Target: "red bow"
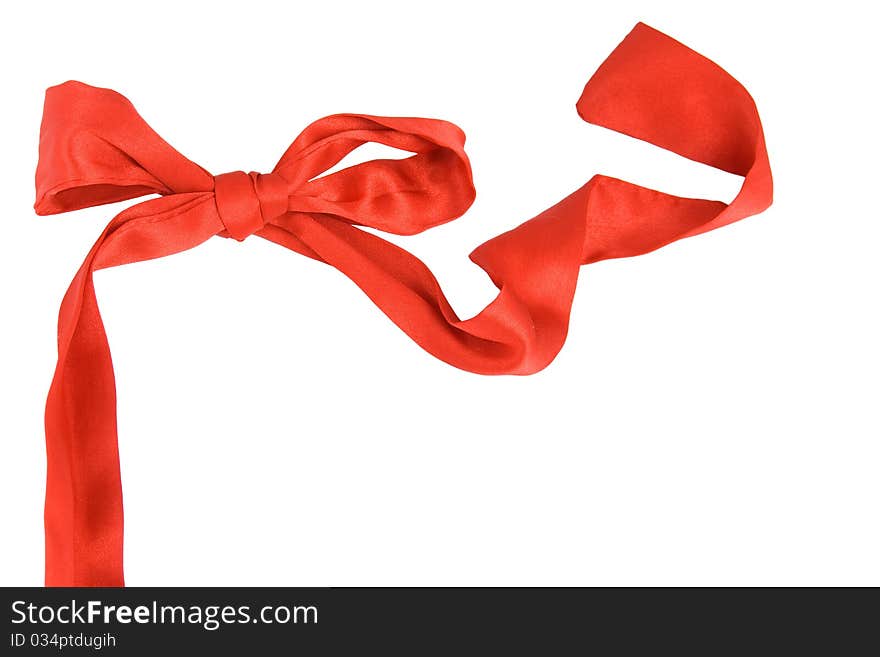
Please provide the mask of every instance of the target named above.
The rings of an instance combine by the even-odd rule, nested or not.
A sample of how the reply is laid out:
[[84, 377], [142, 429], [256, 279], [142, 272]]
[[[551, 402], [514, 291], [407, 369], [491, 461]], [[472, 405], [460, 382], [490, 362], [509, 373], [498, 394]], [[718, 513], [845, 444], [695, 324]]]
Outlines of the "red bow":
[[[678, 239], [707, 231], [764, 210], [772, 201], [772, 183], [761, 125], [753, 101], [743, 87], [713, 62], [640, 23], [605, 61], [587, 85], [576, 107], [586, 121], [628, 134], [700, 162], [746, 177], [733, 203], [675, 197], [604, 176], [595, 176], [577, 191], [537, 217], [479, 247], [470, 255], [501, 291], [486, 309], [469, 320], [458, 319], [426, 265], [406, 251], [356, 226], [363, 225], [397, 234], [413, 234], [457, 217], [469, 207], [475, 195], [462, 132], [450, 123], [431, 119], [336, 115], [314, 122], [294, 142], [270, 174], [235, 172], [213, 176], [177, 152], [147, 125], [123, 96], [73, 81], [48, 89], [40, 138], [36, 212], [48, 215], [155, 193], [161, 196], [127, 208], [111, 221], [86, 258], [62, 302], [59, 321], [59, 358], [46, 409], [48, 476], [46, 506], [46, 585], [121, 585], [123, 517], [117, 446], [114, 375], [92, 281], [94, 270], [173, 254], [193, 247], [218, 234], [242, 240], [252, 233], [333, 266], [352, 279], [396, 324], [426, 350], [454, 366], [482, 374], [529, 374], [542, 369], [555, 357], [564, 342], [579, 266], [590, 262], [645, 253]], [[374, 160], [316, 178], [365, 142], [376, 142], [414, 153], [404, 160]]]

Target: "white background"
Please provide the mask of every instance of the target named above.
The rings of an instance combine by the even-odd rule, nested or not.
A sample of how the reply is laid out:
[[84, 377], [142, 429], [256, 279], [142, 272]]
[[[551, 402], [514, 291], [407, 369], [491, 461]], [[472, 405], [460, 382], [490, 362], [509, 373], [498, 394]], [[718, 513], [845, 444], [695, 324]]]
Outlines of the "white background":
[[242, 244], [219, 238], [183, 255], [98, 273], [95, 280], [116, 367], [126, 519], [126, 577], [131, 585], [880, 585], [878, 369], [878, 255], [876, 34], [865, 3], [802, 4], [755, 2], [476, 3], [461, 2], [3, 3], [0, 25], [3, 66], [0, 279], [0, 585], [42, 583], [43, 406], [54, 366], [56, 310], [68, 282], [103, 225], [127, 203], [39, 219], [30, 209], [44, 87], [72, 78], [121, 91], [165, 139], [211, 171], [268, 170], [300, 130], [319, 116], [340, 112], [440, 117], [458, 123], [467, 133], [479, 199], [466, 217], [417, 237], [396, 239], [431, 265], [460, 315], [470, 317], [493, 298], [495, 288], [466, 257], [474, 246], [540, 212], [600, 172], [680, 195], [732, 199], [740, 180], [581, 121], [573, 108], [584, 82], [637, 21], [643, 20], [718, 62], [750, 89], [762, 115], [776, 184], [776, 203], [762, 215], [635, 259], [601, 263], [582, 269], [567, 345], [548, 370], [528, 378], [486, 378], [451, 369], [418, 349], [339, 272], [255, 238]]

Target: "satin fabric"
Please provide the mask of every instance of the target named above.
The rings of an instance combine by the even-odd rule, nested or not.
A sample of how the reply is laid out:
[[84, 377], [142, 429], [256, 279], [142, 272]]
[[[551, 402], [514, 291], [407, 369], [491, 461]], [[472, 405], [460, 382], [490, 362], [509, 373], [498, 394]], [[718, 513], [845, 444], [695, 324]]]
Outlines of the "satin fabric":
[[[589, 80], [576, 106], [583, 120], [647, 141], [686, 157], [744, 177], [742, 188], [733, 203], [676, 197], [599, 174], [542, 214], [478, 247], [470, 256], [500, 289], [496, 298], [475, 318], [459, 319], [429, 269], [412, 254], [357, 226], [367, 226], [398, 235], [414, 234], [462, 215], [475, 196], [462, 130], [445, 121], [343, 114], [324, 118], [304, 129], [269, 174], [235, 172], [214, 176], [166, 144], [119, 93], [71, 81], [47, 90], [40, 136], [36, 213], [52, 214], [153, 194], [160, 196], [125, 209], [110, 222], [87, 256], [64, 297], [59, 316], [57, 366], [47, 401], [46, 585], [122, 586], [123, 505], [117, 445], [115, 387], [111, 358], [94, 291], [94, 270], [166, 256], [194, 247], [216, 235], [242, 240], [253, 234], [335, 267], [361, 288], [392, 321], [428, 352], [456, 367], [482, 374], [531, 374], [551, 363], [563, 344], [580, 265], [606, 259], [638, 255], [760, 212], [772, 203], [772, 181], [761, 124], [752, 98], [738, 82], [709, 60], [644, 24], [638, 24]], [[414, 153], [404, 160], [372, 160], [316, 179], [358, 146], [372, 141]]]

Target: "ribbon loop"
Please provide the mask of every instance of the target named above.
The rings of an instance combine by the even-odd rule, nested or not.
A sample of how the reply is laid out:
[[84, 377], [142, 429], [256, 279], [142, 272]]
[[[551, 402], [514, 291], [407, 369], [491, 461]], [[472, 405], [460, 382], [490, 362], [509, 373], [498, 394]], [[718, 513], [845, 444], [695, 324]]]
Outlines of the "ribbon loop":
[[76, 81], [69, 81], [47, 89], [40, 132], [39, 157], [35, 178], [37, 197], [34, 207], [39, 215], [54, 214], [156, 193], [165, 194], [210, 191], [211, 175], [201, 167], [183, 156], [156, 133], [137, 112], [129, 100], [113, 90], [95, 87]]
[[[291, 211], [330, 215], [349, 224], [367, 226], [393, 234], [412, 235], [456, 218], [464, 213], [474, 200], [475, 195], [470, 164], [464, 149], [465, 136], [461, 129], [451, 123], [437, 119], [339, 114], [316, 120], [302, 132], [284, 154], [275, 168], [297, 191], [291, 197]], [[371, 142], [413, 153], [404, 159], [374, 159], [325, 175], [321, 175], [357, 148]]]

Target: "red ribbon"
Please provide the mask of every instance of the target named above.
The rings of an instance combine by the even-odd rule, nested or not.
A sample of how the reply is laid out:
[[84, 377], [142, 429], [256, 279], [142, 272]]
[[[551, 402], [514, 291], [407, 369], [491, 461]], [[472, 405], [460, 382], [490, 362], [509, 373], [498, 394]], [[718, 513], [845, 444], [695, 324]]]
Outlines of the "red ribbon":
[[[483, 374], [530, 374], [544, 368], [563, 345], [580, 265], [604, 259], [637, 255], [763, 211], [772, 201], [772, 180], [761, 125], [753, 100], [740, 84], [714, 63], [650, 27], [639, 23], [605, 61], [586, 86], [576, 107], [584, 120], [649, 142], [699, 162], [745, 177], [741, 190], [732, 204], [673, 196], [600, 175], [532, 220], [481, 245], [470, 255], [500, 289], [497, 298], [473, 319], [459, 320], [427, 266], [408, 252], [356, 226], [361, 225], [400, 235], [413, 234], [458, 217], [469, 207], [475, 195], [462, 132], [449, 122], [417, 118], [393, 118], [347, 114], [325, 117], [303, 130], [270, 174], [235, 172], [214, 176], [177, 152], [147, 125], [124, 96], [72, 81], [47, 90], [36, 179], [36, 213], [52, 214], [153, 194], [161, 195], [124, 210], [111, 221], [92, 248], [65, 295], [59, 315], [58, 362], [47, 403], [46, 585], [122, 586], [123, 506], [117, 447], [114, 373], [93, 286], [94, 270], [165, 256], [195, 247], [215, 235], [243, 240], [252, 233], [337, 268], [357, 284], [390, 319], [426, 350], [455, 367]], [[373, 160], [316, 179], [356, 147], [372, 141], [414, 153], [404, 160]]]

